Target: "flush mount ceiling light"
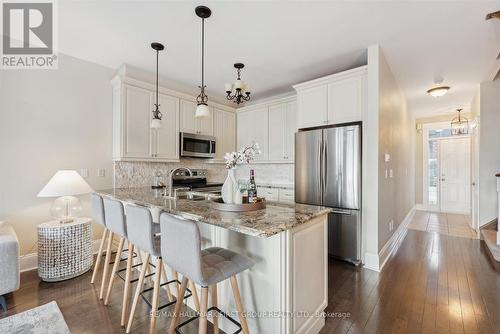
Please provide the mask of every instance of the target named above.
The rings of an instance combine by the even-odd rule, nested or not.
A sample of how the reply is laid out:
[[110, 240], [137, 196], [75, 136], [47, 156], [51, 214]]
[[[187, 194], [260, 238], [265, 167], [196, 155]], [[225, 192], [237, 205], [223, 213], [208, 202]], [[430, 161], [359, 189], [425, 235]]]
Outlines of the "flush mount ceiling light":
[[158, 89], [159, 91], [158, 85], [159, 87], [158, 79], [159, 75], [158, 74], [158, 65], [159, 51], [165, 50], [164, 49], [164, 45], [160, 43], [156, 42], [152, 42], [154, 43], [151, 43], [151, 47], [156, 51], [156, 103], [154, 104], [154, 108], [152, 112], [153, 113], [153, 117], [151, 123], [151, 128], [156, 129], [161, 127], [161, 124], [162, 114], [159, 109], [159, 96]]
[[439, 85], [427, 90], [427, 93], [434, 97], [440, 97], [446, 94], [450, 88], [449, 86]]
[[204, 23], [205, 19], [211, 16], [211, 11], [208, 7], [204, 6], [198, 6], [195, 10], [196, 15], [202, 19], [202, 33], [201, 31], [202, 36], [201, 41], [202, 39], [201, 66], [201, 80], [200, 93], [197, 97], [197, 106], [195, 114], [195, 118], [201, 118], [210, 116], [210, 111], [208, 105], [208, 97], [205, 93], [205, 89], [206, 87], [204, 83]]
[[469, 129], [468, 120], [467, 118], [460, 115], [462, 108], [459, 108], [458, 110], [457, 108], [458, 116], [452, 119], [451, 123], [451, 127], [452, 135], [463, 135], [468, 134]]
[[225, 83], [225, 90], [227, 95], [226, 98], [238, 104], [242, 103], [250, 99], [250, 89], [248, 84], [241, 80], [241, 71], [244, 67], [244, 63], [235, 63], [234, 66], [237, 70], [237, 80], [233, 83], [235, 84]]

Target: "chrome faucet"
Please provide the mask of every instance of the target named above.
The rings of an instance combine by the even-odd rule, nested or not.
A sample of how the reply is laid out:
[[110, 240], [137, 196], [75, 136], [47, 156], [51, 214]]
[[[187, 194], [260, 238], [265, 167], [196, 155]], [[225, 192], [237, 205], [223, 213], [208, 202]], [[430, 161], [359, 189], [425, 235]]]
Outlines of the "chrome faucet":
[[169, 197], [174, 197], [172, 196], [173, 186], [173, 179], [174, 173], [180, 170], [186, 170], [189, 174], [189, 176], [192, 176], [192, 172], [189, 168], [185, 167], [179, 167], [174, 169], [170, 172], [169, 179]]

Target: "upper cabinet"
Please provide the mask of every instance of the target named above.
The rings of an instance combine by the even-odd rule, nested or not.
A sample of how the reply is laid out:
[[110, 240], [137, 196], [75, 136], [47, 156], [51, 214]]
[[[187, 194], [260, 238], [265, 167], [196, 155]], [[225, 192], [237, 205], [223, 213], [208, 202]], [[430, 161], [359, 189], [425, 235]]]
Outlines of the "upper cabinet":
[[195, 134], [209, 135], [212, 136], [213, 134], [213, 111], [210, 117], [206, 118], [195, 118], [195, 113], [197, 105], [195, 102], [186, 100], [181, 100], [181, 108], [180, 112], [181, 114], [180, 131]]
[[366, 66], [357, 68], [300, 84], [294, 86], [297, 92], [298, 107], [297, 116], [298, 128], [305, 128], [326, 125], [361, 121], [366, 103], [366, 80], [367, 70]]
[[216, 156], [215, 160], [222, 161], [226, 153], [236, 151], [236, 117], [235, 113], [222, 110], [217, 108], [213, 108], [212, 113], [214, 121], [214, 135], [216, 138]]
[[[233, 151], [235, 144], [235, 114], [233, 108], [218, 105], [214, 103], [211, 107], [211, 117], [202, 119], [195, 119], [196, 103], [192, 102], [193, 98], [187, 95], [160, 87], [159, 102], [162, 115], [161, 127], [157, 129], [151, 129], [150, 125], [152, 117], [152, 113], [155, 96], [155, 89], [154, 85], [126, 77], [118, 76], [112, 80], [113, 90], [113, 160], [118, 161], [162, 161], [166, 162], [179, 161], [179, 131], [209, 135], [214, 135], [214, 118], [219, 117], [215, 126], [218, 131], [217, 135], [216, 152]], [[222, 160], [223, 154], [219, 157], [215, 160]]]
[[255, 157], [255, 162], [293, 162], [294, 156], [294, 134], [296, 130], [296, 102], [294, 97], [281, 99], [258, 105], [243, 108], [238, 111], [237, 120], [237, 147], [250, 146], [254, 142], [258, 142], [262, 152], [261, 155]]

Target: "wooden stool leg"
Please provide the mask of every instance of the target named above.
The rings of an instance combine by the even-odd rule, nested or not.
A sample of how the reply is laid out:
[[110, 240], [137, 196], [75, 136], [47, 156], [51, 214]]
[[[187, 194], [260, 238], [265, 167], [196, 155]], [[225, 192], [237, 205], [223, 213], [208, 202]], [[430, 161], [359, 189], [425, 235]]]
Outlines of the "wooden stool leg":
[[[180, 288], [178, 284], [175, 284], [176, 288], [176, 299], [178, 299], [180, 294]], [[178, 281], [179, 279], [177, 271], [173, 270], [173, 276], [174, 280]]]
[[194, 282], [190, 281], [190, 289], [191, 289], [194, 302], [196, 310], [199, 314], [200, 310], [200, 303], [197, 292], [196, 286]]
[[[211, 288], [211, 295], [212, 307], [218, 307], [217, 285], [218, 284], [214, 284]], [[214, 334], [218, 334], [219, 333], [218, 322], [218, 316], [219, 316], [218, 312], [214, 311], [213, 314], [213, 332]]]
[[93, 284], [97, 275], [100, 265], [105, 242], [107, 233], [107, 229], [105, 228], [104, 228], [97, 256], [93, 272], [91, 280], [91, 284]]
[[143, 262], [140, 275], [136, 289], [132, 305], [128, 323], [126, 331], [126, 333], [130, 333], [131, 327], [132, 327], [133, 319], [137, 305], [140, 294], [143, 288], [144, 280], [144, 278], [146, 274], [146, 269], [148, 265], [150, 256], [151, 255], [147, 254], [146, 258]]
[[108, 287], [104, 303], [104, 305], [108, 305], [110, 296], [114, 282], [115, 277], [116, 277], [120, 262], [121, 254], [123, 247], [124, 242], [125, 238], [121, 237], [118, 245], [117, 252], [115, 258], [114, 264], [110, 275]]
[[[170, 289], [170, 285], [168, 283], [166, 286], [166, 290], [169, 302], [173, 300], [173, 296]], [[165, 282], [167, 282], [169, 281], [168, 277], [167, 272], [163, 263], [162, 262], [162, 267], [161, 265], [163, 275], [165, 280]]]
[[[177, 326], [179, 322], [179, 317], [181, 308], [183, 303], [183, 299], [178, 297], [175, 305], [173, 317], [171, 320], [170, 327], [168, 333], [171, 334], [175, 334], [175, 329]], [[188, 280], [187, 277], [183, 277], [181, 285], [178, 294], [184, 295], [188, 284]]]
[[150, 327], [150, 334], [156, 333], [156, 325], [157, 315], [159, 300], [160, 287], [162, 272], [162, 261], [159, 256], [156, 261], [156, 268], [154, 280], [153, 296], [151, 312]]
[[207, 332], [207, 314], [208, 294], [208, 287], [202, 287], [201, 292], [201, 299], [199, 325], [199, 334], [206, 334]]
[[247, 322], [242, 303], [239, 289], [237, 281], [236, 276], [231, 276], [230, 281], [235, 301], [237, 309], [239, 316], [240, 322], [242, 326], [242, 330], [244, 334], [249, 334], [249, 331]]
[[128, 308], [129, 302], [129, 298], [131, 286], [131, 276], [133, 257], [134, 247], [133, 245], [129, 240], [128, 245], [128, 254], [126, 272], [126, 276], [124, 286], [124, 291], [122, 304], [121, 325], [121, 326], [125, 326], [126, 319], [126, 315]]
[[109, 234], [105, 260], [103, 272], [103, 277], [102, 279], [99, 297], [102, 301], [104, 294], [104, 290], [106, 279], [108, 275], [109, 266], [111, 257], [111, 250], [113, 238], [113, 234], [110, 230]]

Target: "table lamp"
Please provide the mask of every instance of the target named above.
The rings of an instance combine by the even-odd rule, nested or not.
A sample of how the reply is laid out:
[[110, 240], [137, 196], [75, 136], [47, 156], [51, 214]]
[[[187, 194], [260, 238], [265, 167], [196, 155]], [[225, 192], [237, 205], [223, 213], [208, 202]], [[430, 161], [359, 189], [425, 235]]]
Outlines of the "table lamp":
[[82, 210], [82, 206], [80, 200], [73, 196], [91, 193], [93, 190], [83, 178], [75, 170], [60, 170], [52, 177], [42, 190], [38, 193], [37, 197], [58, 197], [51, 206], [51, 215], [61, 223], [68, 223], [73, 222], [73, 218], [78, 216]]

